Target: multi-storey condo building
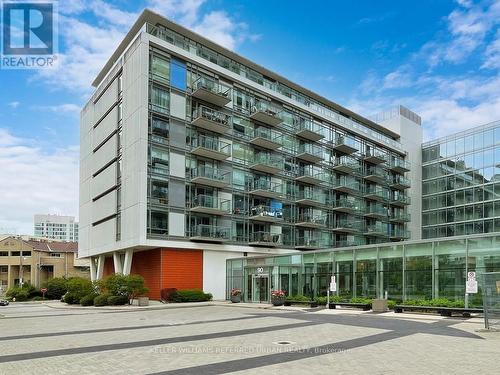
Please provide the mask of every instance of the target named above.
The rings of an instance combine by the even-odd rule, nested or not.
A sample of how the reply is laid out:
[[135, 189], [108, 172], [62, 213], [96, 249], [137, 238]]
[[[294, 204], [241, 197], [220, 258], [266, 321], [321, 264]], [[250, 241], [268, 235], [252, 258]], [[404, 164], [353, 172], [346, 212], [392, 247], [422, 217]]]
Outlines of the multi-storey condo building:
[[34, 217], [34, 235], [37, 236], [46, 238], [71, 242], [78, 242], [78, 222], [75, 221], [75, 217], [71, 216], [55, 215], [50, 214], [46, 215], [42, 214], [36, 214]]
[[91, 257], [91, 270], [94, 278], [109, 272], [132, 272], [144, 275], [152, 296], [158, 298], [162, 287], [203, 288], [218, 298], [225, 298], [225, 259], [251, 254], [277, 253], [416, 239], [420, 237], [420, 166], [422, 133], [419, 117], [404, 107], [397, 107], [374, 122], [296, 84], [156, 14], [145, 10], [94, 81], [96, 91], [81, 113], [80, 256]]
[[423, 166], [422, 195], [423, 222], [422, 233], [423, 238], [432, 238], [498, 232], [500, 231], [500, 123], [498, 121], [425, 143], [422, 147]]

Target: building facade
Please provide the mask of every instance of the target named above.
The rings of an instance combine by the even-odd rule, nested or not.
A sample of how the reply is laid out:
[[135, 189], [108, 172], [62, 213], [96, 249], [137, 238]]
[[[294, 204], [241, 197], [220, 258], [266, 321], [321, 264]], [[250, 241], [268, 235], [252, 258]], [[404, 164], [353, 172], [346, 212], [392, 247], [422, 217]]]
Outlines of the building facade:
[[35, 236], [58, 240], [72, 242], [78, 242], [78, 222], [75, 221], [75, 217], [71, 216], [35, 214], [34, 217], [34, 234]]
[[500, 122], [494, 122], [429, 142], [424, 143], [422, 147], [423, 166], [422, 171], [422, 234], [423, 238], [432, 238], [498, 232], [500, 231]]
[[[144, 11], [94, 82], [96, 91], [81, 113], [80, 228], [80, 256], [91, 257], [91, 271], [96, 279], [109, 272], [135, 272], [145, 275], [152, 297], [159, 297], [160, 289], [170, 287], [199, 287], [213, 293], [216, 298], [225, 298], [225, 260], [245, 254], [266, 254], [380, 243], [420, 237], [420, 185], [419, 181], [422, 132], [419, 117], [403, 107], [376, 123], [336, 104], [150, 11]], [[184, 278], [192, 281], [182, 285]]]
[[11, 287], [25, 283], [29, 283], [38, 288], [42, 287], [49, 279], [57, 277], [71, 277], [76, 276], [90, 278], [90, 263], [88, 259], [78, 259], [78, 243], [41, 240], [24, 240], [17, 236], [10, 236], [0, 240], [0, 295], [4, 294]]

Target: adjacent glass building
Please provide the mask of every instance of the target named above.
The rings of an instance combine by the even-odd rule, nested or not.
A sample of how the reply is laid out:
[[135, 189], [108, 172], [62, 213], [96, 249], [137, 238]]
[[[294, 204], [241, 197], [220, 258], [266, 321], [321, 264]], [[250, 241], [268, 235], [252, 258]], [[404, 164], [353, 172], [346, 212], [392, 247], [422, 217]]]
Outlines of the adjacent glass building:
[[500, 231], [500, 121], [492, 123], [422, 144], [422, 238], [434, 238], [496, 232]]
[[[450, 239], [407, 241], [400, 243], [314, 251], [305, 253], [274, 256], [231, 259], [227, 261], [227, 294], [233, 287], [243, 290], [244, 300], [250, 302], [270, 302], [270, 290], [280, 289], [285, 291], [287, 295], [326, 296], [331, 276], [336, 276], [337, 290], [336, 294], [347, 298], [354, 297], [383, 298], [387, 290], [389, 299], [395, 300], [445, 298], [452, 300], [464, 300], [467, 271], [475, 271], [481, 286], [482, 273], [500, 271], [500, 234], [460, 236]], [[469, 301], [471, 305], [481, 305], [482, 300], [480, 291], [475, 295], [471, 295]]]

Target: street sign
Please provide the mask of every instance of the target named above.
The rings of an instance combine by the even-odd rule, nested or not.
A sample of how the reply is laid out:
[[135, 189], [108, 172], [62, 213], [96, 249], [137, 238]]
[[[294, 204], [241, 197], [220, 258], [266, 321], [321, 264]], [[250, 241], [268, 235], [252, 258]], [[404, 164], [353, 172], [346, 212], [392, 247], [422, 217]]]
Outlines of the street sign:
[[257, 269], [257, 273], [263, 273], [264, 271], [263, 267], [258, 267]]
[[330, 285], [330, 291], [332, 292], [336, 292], [337, 290], [337, 286], [336, 282], [331, 282]]
[[471, 271], [467, 273], [467, 276], [468, 280], [475, 280], [476, 278], [476, 272], [472, 271]]
[[474, 279], [468, 279], [466, 283], [466, 293], [469, 294], [477, 294], [478, 292], [478, 284], [476, 280]]
[[43, 293], [45, 293], [49, 290], [46, 288], [41, 288], [41, 290], [39, 290]]

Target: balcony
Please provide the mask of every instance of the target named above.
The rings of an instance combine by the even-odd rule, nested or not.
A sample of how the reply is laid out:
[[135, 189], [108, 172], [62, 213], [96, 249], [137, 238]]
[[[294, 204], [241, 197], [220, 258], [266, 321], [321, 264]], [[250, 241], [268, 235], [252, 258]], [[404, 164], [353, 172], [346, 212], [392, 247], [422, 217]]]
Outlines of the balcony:
[[332, 188], [336, 191], [341, 192], [349, 194], [357, 194], [361, 193], [362, 187], [361, 189], [361, 184], [356, 180], [352, 178], [346, 178], [346, 176], [341, 176], [336, 182]]
[[295, 202], [298, 204], [308, 206], [320, 206], [326, 204], [326, 194], [312, 190], [306, 189], [308, 190], [303, 190], [298, 192], [295, 198]]
[[156, 157], [154, 155], [151, 159], [151, 173], [155, 175], [164, 176], [169, 176], [169, 164], [168, 160], [166, 160], [160, 157]]
[[350, 174], [361, 171], [360, 170], [360, 164], [358, 160], [350, 156], [341, 156], [334, 161], [334, 164], [333, 169], [336, 171], [345, 173]]
[[214, 80], [206, 77], [199, 77], [193, 84], [193, 89], [192, 96], [196, 98], [215, 105], [222, 107], [229, 103], [231, 100], [231, 89], [223, 86]]
[[403, 160], [405, 159], [398, 158], [394, 158], [391, 162], [390, 169], [395, 172], [400, 173], [404, 173], [410, 171], [411, 166], [410, 162]]
[[388, 208], [383, 206], [379, 204], [371, 204], [366, 207], [364, 214], [365, 217], [383, 220], [388, 219], [389, 215], [389, 211]]
[[367, 236], [378, 237], [388, 237], [389, 235], [389, 229], [388, 224], [377, 222], [377, 223], [369, 225], [366, 226], [364, 230], [363, 234]]
[[340, 219], [335, 222], [333, 229], [334, 232], [343, 233], [358, 233], [362, 230], [363, 226], [363, 222], [361, 221], [344, 219]]
[[387, 172], [383, 169], [379, 167], [371, 166], [373, 167], [368, 167], [365, 171], [364, 179], [378, 184], [387, 184], [389, 180], [389, 177]]
[[390, 238], [392, 240], [400, 240], [409, 239], [411, 236], [411, 232], [407, 230], [396, 228], [391, 229]]
[[313, 121], [300, 118], [302, 119], [296, 125], [296, 129], [295, 135], [302, 138], [315, 142], [319, 141], [325, 137], [324, 133], [325, 131], [324, 127], [317, 123]]
[[262, 127], [256, 127], [253, 132], [249, 141], [250, 144], [271, 150], [276, 150], [282, 147], [283, 138], [283, 134], [274, 130], [268, 128]]
[[388, 159], [388, 155], [386, 152], [379, 150], [375, 148], [376, 149], [373, 149], [367, 150], [364, 156], [364, 161], [373, 164], [381, 164], [387, 161]]
[[262, 179], [257, 179], [251, 182], [249, 189], [250, 194], [257, 196], [271, 198], [280, 198], [283, 193], [283, 184], [269, 181], [270, 180]]
[[324, 169], [315, 167], [311, 165], [307, 165], [309, 166], [304, 166], [299, 168], [298, 173], [295, 179], [297, 181], [310, 184], [318, 185], [322, 183], [329, 184], [332, 182], [330, 173], [324, 172]]
[[386, 202], [390, 200], [390, 194], [389, 190], [386, 189], [378, 186], [368, 186], [365, 191], [364, 194], [364, 198], [376, 201], [382, 202]]
[[282, 209], [272, 208], [268, 206], [262, 205], [251, 207], [250, 211], [250, 215], [249, 219], [255, 221], [275, 223], [283, 221], [283, 213]]
[[326, 227], [327, 221], [327, 215], [325, 214], [318, 214], [314, 215], [313, 213], [309, 212], [301, 212], [303, 213], [299, 213], [296, 224], [298, 226], [308, 228], [319, 228]]
[[223, 188], [228, 186], [231, 182], [231, 172], [227, 170], [220, 169], [207, 166], [199, 166], [195, 169], [191, 169], [191, 182], [197, 184], [219, 188]]
[[211, 225], [197, 224], [193, 229], [190, 235], [190, 240], [197, 241], [216, 242], [220, 243], [229, 241], [231, 231], [229, 227], [223, 227]]
[[202, 135], [198, 135], [196, 138], [192, 139], [192, 143], [191, 145], [192, 149], [191, 153], [195, 155], [212, 159], [221, 161], [225, 160], [231, 156], [231, 144], [214, 138]]
[[359, 238], [356, 238], [352, 239], [347, 239], [339, 240], [335, 242], [335, 247], [339, 248], [342, 247], [360, 246], [365, 245], [365, 243], [364, 239]]
[[323, 151], [321, 147], [317, 145], [313, 144], [300, 144], [297, 151], [296, 158], [312, 163], [317, 163], [323, 159]]
[[361, 213], [362, 208], [362, 204], [361, 201], [353, 199], [341, 198], [333, 202], [333, 210], [336, 212], [340, 212], [350, 214], [354, 214]]
[[338, 136], [334, 142], [333, 145], [333, 149], [336, 151], [341, 152], [345, 154], [351, 154], [355, 152], [359, 151], [359, 142], [357, 142], [354, 138], [347, 136]]
[[400, 190], [404, 190], [410, 188], [411, 184], [411, 183], [410, 179], [403, 177], [405, 176], [399, 175], [395, 175], [397, 176], [394, 176], [392, 181], [390, 185], [392, 188]]
[[258, 231], [256, 232], [251, 232], [249, 244], [251, 246], [261, 246], [274, 247], [282, 245], [281, 234], [273, 234], [269, 232]]
[[399, 212], [396, 211], [391, 214], [390, 219], [389, 217], [390, 222], [397, 223], [403, 223], [411, 221], [411, 217], [410, 214], [403, 211]]
[[390, 204], [394, 206], [403, 207], [411, 204], [411, 200], [410, 197], [402, 194], [397, 194], [399, 195], [394, 195], [390, 200]]
[[252, 161], [249, 166], [250, 169], [266, 173], [273, 174], [277, 174], [284, 170], [284, 159], [279, 155], [274, 155], [263, 153], [258, 153], [253, 155], [254, 156]]
[[283, 122], [279, 116], [280, 112], [281, 112], [279, 108], [275, 106], [268, 102], [262, 101], [256, 101], [254, 105], [252, 106], [251, 111], [250, 118], [253, 120], [272, 126], [276, 126]]
[[208, 195], [197, 195], [193, 200], [191, 207], [191, 212], [196, 212], [209, 214], [216, 215], [222, 215], [229, 214], [231, 210], [231, 201], [227, 199], [223, 199]]
[[204, 106], [198, 106], [198, 108], [193, 112], [192, 116], [192, 120], [191, 124], [197, 127], [205, 129], [216, 133], [223, 134], [227, 133], [230, 128], [231, 116]]
[[296, 241], [295, 248], [297, 249], [308, 250], [312, 250], [331, 247], [331, 243], [328, 239], [316, 238], [302, 237], [298, 237]]

